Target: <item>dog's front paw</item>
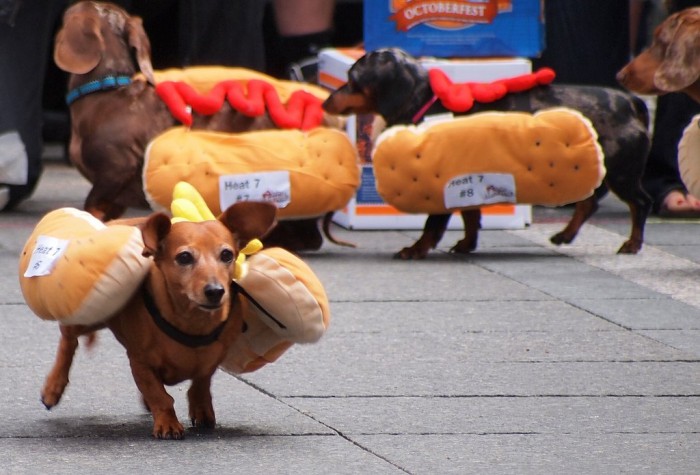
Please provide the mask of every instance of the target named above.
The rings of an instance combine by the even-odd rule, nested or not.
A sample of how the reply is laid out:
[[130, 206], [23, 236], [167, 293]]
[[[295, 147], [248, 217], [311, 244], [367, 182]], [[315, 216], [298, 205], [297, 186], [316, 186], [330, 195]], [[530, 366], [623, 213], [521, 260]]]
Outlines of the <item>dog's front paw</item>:
[[205, 429], [214, 429], [216, 422], [214, 412], [212, 408], [200, 407], [190, 407], [190, 416], [191, 422], [193, 427]]
[[560, 232], [556, 234], [552, 236], [551, 235], [550, 242], [555, 245], [568, 244], [569, 244], [573, 241], [574, 237], [570, 236], [564, 232]]
[[184, 438], [184, 427], [176, 418], [166, 417], [162, 417], [155, 420], [154, 423], [152, 435], [154, 439], [176, 440], [180, 440]]
[[642, 243], [638, 240], [630, 239], [623, 244], [617, 252], [619, 254], [636, 254], [640, 251], [642, 247]]
[[392, 256], [396, 259], [407, 260], [416, 260], [423, 259], [428, 255], [429, 250], [414, 246], [404, 248]]
[[465, 238], [456, 243], [450, 250], [451, 253], [464, 254], [468, 254], [477, 249], [477, 244], [476, 239], [469, 238], [469, 239]]
[[56, 382], [54, 381], [50, 381], [47, 377], [47, 380], [41, 392], [41, 401], [48, 411], [59, 403], [64, 391], [68, 381], [60, 381]]

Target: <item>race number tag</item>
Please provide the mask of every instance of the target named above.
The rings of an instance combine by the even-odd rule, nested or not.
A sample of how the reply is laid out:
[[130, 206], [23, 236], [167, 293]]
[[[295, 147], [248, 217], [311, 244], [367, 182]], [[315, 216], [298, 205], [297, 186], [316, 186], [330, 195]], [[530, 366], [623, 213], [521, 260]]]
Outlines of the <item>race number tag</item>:
[[220, 177], [219, 182], [220, 205], [222, 210], [239, 201], [265, 201], [274, 203], [279, 208], [284, 208], [290, 203], [291, 195], [290, 177], [288, 171], [275, 171], [273, 172], [266, 172], [231, 175], [224, 175]]
[[55, 266], [58, 260], [64, 253], [70, 241], [47, 236], [40, 235], [37, 239], [35, 247], [24, 275], [24, 277], [44, 276], [49, 275]]
[[453, 178], [445, 185], [444, 194], [445, 208], [459, 208], [489, 204], [502, 203], [515, 203], [516, 198], [515, 187], [515, 182], [513, 176], [509, 174], [493, 173], [484, 173], [480, 174], [469, 174], [457, 176]]

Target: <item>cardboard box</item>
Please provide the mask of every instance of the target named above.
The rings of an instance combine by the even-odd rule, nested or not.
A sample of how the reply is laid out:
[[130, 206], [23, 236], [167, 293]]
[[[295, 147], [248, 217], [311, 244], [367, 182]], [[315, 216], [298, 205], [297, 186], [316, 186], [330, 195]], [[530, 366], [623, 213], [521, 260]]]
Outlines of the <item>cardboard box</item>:
[[543, 0], [374, 0], [364, 2], [364, 44], [367, 51], [390, 46], [399, 47], [416, 56], [461, 57], [522, 56], [527, 57], [538, 57], [544, 48], [544, 29]]
[[[371, 163], [371, 155], [374, 118], [371, 114], [349, 117], [347, 130], [348, 134], [355, 144], [362, 163], [362, 181], [355, 198], [351, 200], [346, 208], [335, 213], [333, 222], [350, 229], [423, 229], [427, 215], [402, 213], [392, 206], [384, 202], [376, 191], [375, 180]], [[502, 78], [531, 73], [531, 62], [523, 58], [448, 60], [425, 57], [422, 61], [426, 68], [439, 67], [455, 82], [488, 82]], [[334, 90], [347, 82], [347, 70], [364, 54], [364, 50], [355, 48], [339, 49], [323, 49], [319, 55], [319, 81], [322, 85]], [[532, 223], [532, 211], [530, 205], [515, 205], [505, 204], [482, 207], [482, 229], [521, 229]], [[454, 213], [448, 225], [448, 229], [463, 229], [463, 224], [459, 213]]]

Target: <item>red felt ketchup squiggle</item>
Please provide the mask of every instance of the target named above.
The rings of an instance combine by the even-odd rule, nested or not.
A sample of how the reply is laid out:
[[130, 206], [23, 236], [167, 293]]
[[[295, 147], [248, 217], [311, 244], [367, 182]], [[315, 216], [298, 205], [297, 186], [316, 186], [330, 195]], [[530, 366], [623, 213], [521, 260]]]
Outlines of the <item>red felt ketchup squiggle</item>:
[[287, 105], [283, 104], [274, 86], [263, 80], [254, 79], [246, 82], [233, 80], [219, 82], [206, 94], [200, 94], [191, 86], [181, 81], [163, 81], [156, 86], [156, 92], [168, 107], [175, 118], [186, 126], [192, 126], [192, 111], [202, 115], [211, 115], [219, 111], [225, 100], [236, 110], [249, 117], [261, 116], [267, 111], [274, 123], [280, 128], [308, 130], [320, 125], [323, 119], [322, 100], [307, 91], [301, 90], [294, 91], [290, 96]]
[[429, 78], [432, 90], [446, 108], [451, 111], [461, 113], [470, 110], [475, 102], [485, 103], [497, 101], [509, 93], [520, 92], [551, 83], [555, 77], [554, 71], [549, 68], [542, 68], [536, 72], [486, 83], [453, 83], [447, 75], [440, 69], [430, 69]]

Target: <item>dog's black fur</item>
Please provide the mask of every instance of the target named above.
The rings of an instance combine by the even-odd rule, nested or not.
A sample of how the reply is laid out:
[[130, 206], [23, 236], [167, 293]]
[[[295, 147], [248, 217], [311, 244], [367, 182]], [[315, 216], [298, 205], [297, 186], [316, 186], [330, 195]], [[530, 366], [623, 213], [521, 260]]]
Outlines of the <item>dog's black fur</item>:
[[[542, 109], [561, 106], [577, 110], [590, 119], [599, 136], [607, 171], [603, 186], [592, 196], [576, 204], [574, 214], [566, 227], [550, 239], [553, 244], [572, 243], [582, 225], [598, 208], [598, 201], [607, 187], [629, 206], [632, 220], [631, 235], [617, 252], [635, 254], [642, 248], [645, 222], [651, 207], [651, 200], [640, 184], [650, 146], [648, 110], [641, 99], [616, 89], [590, 86], [552, 85], [540, 86], [525, 92], [510, 94], [493, 103], [475, 103], [469, 113], [489, 111], [517, 111], [533, 113]], [[412, 123], [414, 116], [433, 96], [427, 70], [414, 58], [395, 47], [368, 52], [349, 69], [347, 83], [336, 91], [322, 105], [326, 111], [334, 114], [373, 113], [380, 114], [389, 126]], [[398, 252], [395, 257], [405, 259], [421, 259], [436, 246], [444, 232], [450, 215], [430, 215], [426, 222], [423, 234], [415, 244]], [[476, 248], [481, 211], [471, 209], [462, 211], [465, 227], [465, 237], [452, 248], [453, 252], [469, 253]], [[428, 109], [426, 115], [446, 112], [439, 100]]]

